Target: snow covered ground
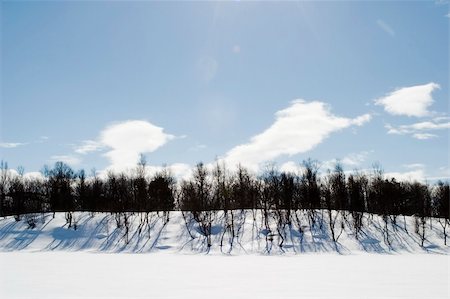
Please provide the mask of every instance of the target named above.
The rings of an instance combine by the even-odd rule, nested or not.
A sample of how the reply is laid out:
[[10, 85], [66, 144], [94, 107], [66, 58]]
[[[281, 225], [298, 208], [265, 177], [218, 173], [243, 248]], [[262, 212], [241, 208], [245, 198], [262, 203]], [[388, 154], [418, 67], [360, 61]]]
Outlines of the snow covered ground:
[[[427, 221], [424, 246], [421, 246], [421, 238], [415, 231], [415, 221], [413, 217], [397, 217], [396, 224], [390, 223], [386, 234], [383, 221], [380, 216], [365, 215], [363, 220], [364, 226], [356, 239], [351, 216], [347, 216], [342, 233], [336, 245], [332, 240], [326, 211], [316, 211], [316, 223], [312, 225], [306, 212], [298, 212], [299, 223], [293, 220], [291, 227], [286, 226], [282, 233], [284, 241], [280, 247], [282, 239], [276, 227], [276, 219], [270, 221], [270, 234], [263, 222], [260, 213], [253, 215], [252, 211], [234, 211], [234, 239], [230, 230], [226, 230], [225, 220], [221, 212], [216, 215], [211, 228], [211, 248], [207, 247], [207, 240], [198, 224], [193, 219], [186, 225], [181, 212], [170, 212], [170, 222], [165, 224], [162, 216], [155, 213], [149, 214], [148, 223], [142, 220], [145, 214], [130, 214], [128, 218], [129, 227], [128, 234], [121, 218], [122, 226], [117, 228], [115, 215], [107, 213], [98, 213], [93, 216], [89, 213], [75, 213], [74, 217], [78, 229], [69, 229], [63, 213], [57, 213], [54, 220], [51, 213], [35, 215], [35, 227], [31, 229], [25, 216], [18, 223], [11, 217], [0, 219], [0, 251], [72, 251], [148, 253], [152, 252], [211, 253], [222, 253], [235, 255], [244, 254], [273, 254], [293, 255], [301, 253], [329, 253], [350, 254], [364, 252], [392, 254], [397, 253], [429, 253], [450, 254], [450, 239], [445, 246], [442, 227], [436, 219]], [[342, 231], [339, 218], [334, 232], [337, 236]], [[447, 224], [447, 234], [450, 229]]]
[[12, 252], [0, 254], [0, 298], [146, 298], [345, 298], [427, 298], [449, 298], [449, 257], [445, 255], [429, 254], [355, 254], [351, 255], [321, 254], [307, 254], [292, 256], [241, 255], [237, 256], [162, 253], [148, 254], [119, 254], [60, 252]]
[[[168, 225], [157, 214], [150, 215], [148, 224], [141, 225], [141, 214], [130, 215], [128, 237], [124, 227], [117, 229], [114, 215], [98, 213], [92, 216], [88, 213], [76, 213], [77, 230], [67, 228], [64, 213], [57, 213], [54, 219], [51, 214], [37, 215], [35, 228], [31, 229], [25, 218], [17, 223], [12, 217], [0, 220], [0, 298], [229, 298], [449, 298], [450, 245], [444, 246], [442, 228], [436, 219], [426, 224], [426, 239], [422, 248], [412, 217], [398, 217], [396, 224], [389, 224], [389, 242], [387, 242], [381, 217], [364, 215], [364, 229], [356, 237], [351, 227], [351, 217], [344, 224], [344, 229], [336, 247], [331, 239], [326, 215], [317, 210], [318, 223], [311, 227], [306, 214], [298, 214], [302, 231], [296, 223], [286, 228], [284, 244], [280, 247], [280, 235], [275, 233], [269, 242], [259, 214], [254, 223], [251, 211], [235, 211], [235, 237], [232, 248], [230, 232], [226, 230], [223, 215], [216, 215], [212, 228], [211, 248], [206, 247], [206, 239], [196, 222], [189, 222], [188, 226], [194, 239], [190, 236], [180, 211], [171, 213]], [[272, 232], [276, 232], [276, 224], [273, 220], [270, 227]]]

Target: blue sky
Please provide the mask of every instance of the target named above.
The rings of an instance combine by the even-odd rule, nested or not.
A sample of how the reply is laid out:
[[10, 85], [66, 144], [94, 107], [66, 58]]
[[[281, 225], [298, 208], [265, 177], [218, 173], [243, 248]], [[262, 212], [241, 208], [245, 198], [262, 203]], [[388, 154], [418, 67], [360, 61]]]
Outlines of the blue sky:
[[272, 160], [284, 169], [290, 169], [309, 156], [329, 164], [339, 158], [347, 169], [366, 169], [379, 160], [385, 170], [424, 178], [449, 177], [449, 77], [448, 73], [449, 3], [426, 1], [402, 2], [297, 2], [275, 3], [215, 2], [33, 2], [2, 1], [1, 6], [1, 116], [0, 155], [13, 169], [22, 164], [28, 172], [39, 171], [43, 165], [63, 159], [75, 168], [95, 169], [124, 168], [134, 164], [140, 152], [144, 152], [150, 166], [175, 165], [174, 169], [181, 172], [200, 161], [208, 163], [220, 158], [231, 164], [241, 162], [256, 170]]

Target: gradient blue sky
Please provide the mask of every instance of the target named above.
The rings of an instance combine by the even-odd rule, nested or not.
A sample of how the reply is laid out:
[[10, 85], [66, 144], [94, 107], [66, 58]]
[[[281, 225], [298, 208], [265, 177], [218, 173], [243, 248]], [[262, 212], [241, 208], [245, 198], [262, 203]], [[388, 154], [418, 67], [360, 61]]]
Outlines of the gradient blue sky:
[[[29, 2], [1, 1], [1, 116], [0, 157], [13, 168], [23, 164], [26, 171], [38, 171], [44, 165], [63, 159], [77, 169], [103, 169], [122, 163], [134, 163], [135, 151], [144, 152], [150, 165], [175, 164], [182, 168], [200, 161], [211, 162], [218, 157], [235, 161], [242, 159], [261, 164], [269, 159], [286, 168], [309, 157], [328, 162], [341, 158], [347, 169], [367, 168], [378, 160], [387, 172], [399, 172], [426, 178], [449, 177], [449, 4], [441, 1], [387, 2], [297, 2], [273, 3], [215, 2]], [[310, 137], [317, 132], [319, 139]]]

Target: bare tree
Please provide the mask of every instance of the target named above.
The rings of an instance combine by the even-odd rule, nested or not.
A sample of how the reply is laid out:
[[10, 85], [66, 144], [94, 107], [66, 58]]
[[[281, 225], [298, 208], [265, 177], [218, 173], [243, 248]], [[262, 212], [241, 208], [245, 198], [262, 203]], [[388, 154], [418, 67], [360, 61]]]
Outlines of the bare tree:
[[211, 230], [213, 221], [215, 217], [218, 206], [212, 195], [212, 186], [208, 176], [208, 172], [205, 166], [201, 163], [198, 163], [194, 171], [192, 181], [186, 181], [181, 185], [180, 204], [180, 208], [185, 211], [189, 211], [199, 226], [200, 233], [206, 238], [208, 248], [212, 246], [211, 239]]
[[325, 192], [324, 196], [328, 212], [329, 224], [332, 239], [335, 244], [336, 248], [338, 248], [336, 244], [339, 238], [343, 231], [344, 227], [343, 221], [341, 221], [340, 225], [340, 231], [336, 236], [335, 229], [339, 215], [341, 210], [348, 196], [347, 192], [345, 176], [341, 164], [337, 163], [335, 167], [334, 171], [329, 173], [327, 180], [325, 184]]
[[353, 227], [356, 238], [358, 239], [360, 233], [363, 227], [363, 213], [365, 210], [366, 193], [368, 182], [366, 176], [360, 173], [356, 173], [355, 175], [351, 174], [348, 178], [347, 182], [348, 190], [349, 202], [350, 200], [349, 207], [352, 214]]
[[0, 162], [0, 216], [6, 216], [5, 209], [5, 204], [7, 192], [10, 186], [11, 176], [8, 167], [8, 163], [2, 160]]
[[435, 210], [436, 210], [434, 215], [438, 217], [438, 221], [443, 229], [444, 241], [444, 245], [447, 245], [447, 239], [448, 235], [447, 232], [447, 228], [450, 224], [450, 213], [449, 184], [448, 182], [446, 183], [439, 181], [436, 187], [434, 192]]

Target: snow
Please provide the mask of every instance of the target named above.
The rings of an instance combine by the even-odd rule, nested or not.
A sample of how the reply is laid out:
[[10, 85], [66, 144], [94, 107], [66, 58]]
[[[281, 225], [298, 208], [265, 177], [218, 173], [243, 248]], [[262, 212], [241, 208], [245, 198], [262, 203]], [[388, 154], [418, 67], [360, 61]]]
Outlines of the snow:
[[309, 254], [288, 256], [241, 255], [237, 256], [160, 253], [148, 254], [114, 254], [58, 251], [33, 253], [25, 252], [0, 253], [0, 290], [1, 298], [134, 298], [320, 298], [448, 298], [449, 292], [449, 256], [432, 254], [405, 254], [401, 255], [359, 254], [341, 256], [333, 254]]
[[[195, 221], [188, 224], [194, 239], [190, 237], [180, 212], [171, 212], [168, 225], [156, 214], [150, 214], [148, 225], [139, 226], [141, 214], [130, 215], [130, 229], [127, 239], [124, 227], [117, 229], [113, 215], [104, 213], [74, 213], [78, 230], [68, 229], [63, 213], [57, 213], [54, 219], [51, 214], [37, 215], [36, 228], [30, 229], [25, 219], [16, 222], [12, 216], [0, 220], [0, 298], [206, 298], [415, 298], [449, 298], [450, 246], [444, 245], [442, 229], [437, 220], [428, 221], [424, 247], [420, 247], [420, 238], [414, 231], [414, 218], [399, 216], [395, 225], [389, 225], [390, 243], [386, 241], [381, 217], [365, 215], [363, 231], [356, 237], [347, 222], [336, 247], [331, 239], [326, 215], [317, 210], [318, 222], [314, 227], [309, 227], [306, 215], [299, 213], [303, 234], [296, 223], [286, 230], [284, 246], [280, 248], [280, 237], [275, 233], [272, 243], [265, 240], [275, 231], [275, 220], [271, 224], [271, 232], [264, 228], [258, 213], [254, 223], [252, 211], [236, 212], [236, 238], [231, 249], [229, 233], [224, 233], [225, 222], [222, 214], [218, 213], [212, 227], [211, 247], [206, 246], [206, 239]], [[219, 246], [223, 236], [223, 247]]]
[[[301, 253], [326, 253], [351, 254], [366, 252], [391, 254], [400, 253], [429, 253], [450, 254], [450, 245], [444, 245], [443, 230], [437, 219], [428, 220], [426, 226], [426, 239], [422, 248], [420, 237], [415, 231], [415, 221], [413, 217], [398, 216], [395, 224], [389, 224], [389, 243], [383, 230], [384, 224], [380, 216], [364, 215], [364, 226], [357, 239], [352, 226], [352, 222], [350, 214], [336, 245], [332, 240], [326, 211], [316, 211], [316, 225], [310, 225], [306, 212], [299, 212], [301, 231], [298, 224], [293, 222], [291, 227], [287, 226], [284, 231], [285, 239], [281, 248], [281, 239], [276, 227], [276, 222], [273, 218], [270, 224], [270, 231], [266, 229], [259, 213], [254, 216], [251, 211], [234, 211], [235, 233], [236, 238], [232, 240], [230, 231], [225, 230], [225, 221], [222, 213], [217, 214], [211, 228], [211, 248], [207, 246], [206, 238], [198, 224], [193, 220], [188, 224], [194, 240], [189, 234], [181, 212], [170, 212], [170, 222], [164, 224], [162, 214], [150, 213], [148, 224], [140, 222], [144, 214], [134, 213], [129, 216], [129, 231], [127, 236], [124, 226], [117, 228], [115, 216], [108, 213], [97, 213], [93, 216], [89, 213], [76, 212], [74, 216], [78, 229], [69, 229], [63, 213], [56, 213], [54, 220], [51, 213], [43, 214], [36, 214], [36, 228], [30, 229], [25, 217], [17, 223], [12, 216], [0, 220], [0, 251], [69, 251], [151, 253], [159, 252], [204, 253], [222, 253], [235, 255], [244, 254], [272, 254], [295, 255]], [[340, 225], [336, 225], [335, 232], [337, 236], [340, 231]], [[450, 229], [447, 225], [447, 234]], [[273, 238], [272, 242], [266, 240]]]

